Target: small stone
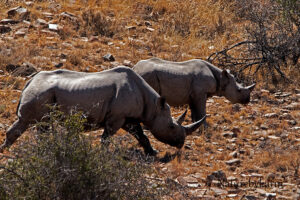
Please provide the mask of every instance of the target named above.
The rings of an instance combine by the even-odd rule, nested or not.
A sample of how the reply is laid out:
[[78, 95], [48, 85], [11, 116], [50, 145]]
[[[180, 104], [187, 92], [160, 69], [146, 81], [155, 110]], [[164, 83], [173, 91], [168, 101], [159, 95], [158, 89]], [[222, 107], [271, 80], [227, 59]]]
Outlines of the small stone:
[[8, 26], [4, 25], [0, 25], [0, 34], [2, 34], [10, 32], [12, 29]]
[[269, 134], [268, 138], [271, 139], [277, 140], [281, 138], [276, 136], [270, 135]]
[[274, 113], [267, 113], [269, 114], [265, 114], [264, 117], [269, 118], [277, 118], [278, 116], [278, 114]]
[[233, 104], [232, 109], [234, 112], [239, 112], [241, 110], [241, 106], [238, 104]]
[[151, 22], [149, 21], [145, 21], [145, 25], [148, 26], [152, 26]]
[[229, 156], [235, 158], [239, 157], [238, 156], [238, 152], [236, 151], [234, 151], [230, 153]]
[[61, 27], [57, 24], [48, 24], [48, 28], [49, 30], [57, 32], [60, 28], [61, 30]]
[[62, 62], [58, 63], [54, 63], [54, 67], [59, 68], [60, 68], [64, 65], [63, 64]]
[[23, 76], [28, 76], [32, 75], [32, 74], [37, 72], [37, 71], [34, 65], [28, 62], [26, 62], [22, 64], [22, 66], [13, 71], [12, 75], [15, 76], [20, 76], [25, 77]]
[[244, 198], [247, 200], [257, 200], [259, 199], [255, 196], [251, 195], [246, 195]]
[[289, 105], [284, 107], [284, 109], [291, 110], [299, 110], [300, 108], [300, 103], [296, 102], [294, 102], [290, 104]]
[[263, 124], [259, 127], [263, 130], [268, 130], [269, 129], [268, 125], [264, 124]]
[[284, 119], [288, 119], [291, 120], [294, 118], [290, 115], [292, 114], [286, 113], [284, 113], [280, 115], [279, 118], [280, 120]]
[[132, 66], [132, 62], [128, 60], [124, 60], [123, 63], [125, 66]]
[[6, 65], [6, 71], [8, 72], [12, 72], [21, 66], [19, 65], [10, 64]]
[[148, 27], [145, 29], [151, 32], [155, 31], [155, 29]]
[[6, 25], [9, 24], [15, 24], [19, 23], [19, 21], [11, 19], [2, 19], [0, 22], [0, 24]]
[[250, 176], [253, 177], [263, 177], [263, 175], [261, 174], [255, 173], [251, 173]]
[[42, 19], [40, 19], [40, 18], [36, 20], [36, 23], [39, 25], [47, 25], [48, 24], [46, 20]]
[[126, 29], [129, 30], [136, 30], [136, 27], [134, 26], [127, 26]]
[[227, 180], [226, 174], [221, 170], [216, 171], [212, 172], [212, 174], [208, 175], [206, 178], [206, 185], [210, 186], [214, 180], [217, 180], [221, 182], [226, 182]]
[[26, 35], [27, 29], [23, 28], [19, 30], [15, 33], [16, 36], [23, 37]]
[[241, 161], [240, 159], [232, 159], [224, 162], [226, 163], [226, 164], [230, 166], [236, 165], [234, 166], [236, 166], [240, 165]]
[[218, 188], [211, 188], [211, 189], [217, 196], [224, 195], [228, 194], [229, 193], [225, 190]]
[[226, 132], [222, 134], [222, 136], [227, 138], [230, 137], [232, 138], [237, 137], [237, 134], [233, 132]]
[[29, 18], [30, 12], [25, 8], [21, 6], [19, 6], [14, 8], [13, 8], [7, 11], [8, 18], [16, 17], [20, 20], [28, 20]]
[[115, 61], [115, 59], [113, 55], [109, 53], [107, 54], [102, 57], [104, 60], [105, 61], [109, 61], [110, 62]]
[[288, 124], [293, 126], [297, 125], [297, 122], [294, 120], [288, 120]]
[[31, 1], [27, 1], [26, 0], [25, 5], [30, 6], [32, 6], [34, 3]]

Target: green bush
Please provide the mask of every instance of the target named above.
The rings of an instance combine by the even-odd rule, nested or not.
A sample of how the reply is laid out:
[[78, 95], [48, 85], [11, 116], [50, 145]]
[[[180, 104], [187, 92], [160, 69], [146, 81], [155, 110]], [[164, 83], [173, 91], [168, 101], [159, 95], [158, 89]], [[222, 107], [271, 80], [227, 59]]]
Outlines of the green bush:
[[159, 199], [167, 190], [162, 184], [151, 181], [156, 179], [149, 179], [149, 176], [155, 174], [145, 160], [139, 158], [137, 154], [121, 146], [119, 143], [111, 141], [109, 145], [93, 145], [91, 138], [80, 133], [83, 131], [85, 120], [82, 114], [78, 113], [69, 116], [65, 116], [61, 113], [56, 111], [50, 113], [49, 121], [40, 125], [49, 127], [44, 131], [36, 135], [34, 138], [28, 139], [13, 150], [13, 157], [4, 166], [0, 166], [0, 199], [78, 199], [82, 200], [87, 199]]

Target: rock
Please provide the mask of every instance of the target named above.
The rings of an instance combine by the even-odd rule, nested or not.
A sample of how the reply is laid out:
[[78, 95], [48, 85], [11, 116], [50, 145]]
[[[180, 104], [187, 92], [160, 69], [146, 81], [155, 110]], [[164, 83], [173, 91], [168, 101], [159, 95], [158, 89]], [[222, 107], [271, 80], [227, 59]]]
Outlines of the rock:
[[280, 120], [284, 119], [288, 119], [291, 120], [294, 118], [290, 115], [292, 114], [286, 113], [284, 113], [280, 115], [279, 118]]
[[145, 29], [151, 32], [155, 31], [155, 29], [148, 27]]
[[222, 134], [222, 136], [228, 138], [228, 137], [232, 138], [237, 137], [237, 133], [231, 132], [226, 132]]
[[32, 75], [32, 74], [37, 72], [37, 71], [33, 64], [26, 62], [27, 63], [23, 63], [22, 66], [13, 71], [12, 74], [14, 76], [20, 76], [24, 77]]
[[115, 61], [111, 62], [111, 65], [114, 67], [120, 66], [122, 64], [118, 63], [120, 62]]
[[224, 162], [226, 163], [226, 164], [230, 166], [239, 166], [241, 162], [241, 160], [239, 159], [232, 159]]
[[150, 21], [146, 21], [144, 22], [146, 26], [152, 26], [151, 22]]
[[48, 29], [52, 31], [57, 32], [63, 28], [59, 25], [57, 24], [48, 24]]
[[273, 95], [277, 98], [283, 98], [288, 97], [292, 94], [290, 93], [283, 92], [282, 94], [282, 92], [278, 92]]
[[8, 26], [4, 25], [0, 25], [0, 34], [2, 34], [10, 32], [12, 29]]
[[115, 59], [113, 55], [109, 53], [107, 54], [102, 57], [104, 60], [104, 61], [108, 61], [111, 62], [115, 61]]
[[36, 21], [36, 24], [43, 26], [48, 26], [48, 24], [46, 20], [38, 18]]
[[61, 68], [63, 65], [63, 63], [61, 62], [59, 63], [53, 63], [55, 68]]
[[264, 117], [269, 118], [277, 118], [278, 116], [278, 114], [274, 113], [267, 113], [269, 114], [265, 114]]
[[35, 3], [31, 1], [27, 1], [26, 0], [25, 5], [30, 6], [31, 6]]
[[6, 25], [9, 24], [15, 24], [19, 23], [19, 21], [11, 19], [2, 19], [0, 22], [0, 24]]
[[276, 136], [270, 135], [269, 134], [268, 138], [271, 139], [277, 140], [281, 138]]
[[300, 130], [300, 127], [298, 126], [296, 127], [292, 127], [291, 130], [296, 131]]
[[229, 193], [227, 191], [222, 189], [213, 187], [213, 188], [210, 189], [215, 193], [215, 195], [219, 196], [222, 195], [226, 195]]
[[297, 121], [293, 120], [288, 120], [288, 124], [293, 126], [297, 125]]
[[125, 66], [129, 66], [129, 67], [133, 66], [131, 61], [127, 60], [124, 60], [123, 63]]
[[8, 64], [6, 67], [6, 71], [8, 72], [12, 72], [18, 68], [20, 67], [20, 65]]
[[66, 18], [72, 21], [76, 21], [77, 19], [76, 15], [72, 13], [66, 12], [62, 12], [59, 16], [63, 17], [61, 18]]
[[291, 110], [299, 110], [300, 108], [300, 103], [296, 102], [294, 102], [284, 107], [284, 109]]
[[241, 199], [250, 200], [258, 200], [259, 198], [253, 195], [245, 195], [243, 199], [242, 197]]
[[28, 30], [26, 28], [22, 28], [18, 30], [15, 34], [15, 36], [22, 37], [24, 37], [26, 34]]
[[136, 27], [134, 26], [129, 26], [125, 27], [127, 30], [136, 30]]
[[17, 19], [22, 21], [23, 20], [29, 20], [30, 12], [25, 8], [21, 6], [20, 6], [13, 8], [7, 11], [8, 18], [17, 18]]
[[232, 110], [235, 112], [239, 112], [241, 110], [241, 106], [238, 104], [233, 104], [232, 106]]
[[269, 128], [269, 126], [265, 124], [263, 124], [259, 127], [263, 130], [268, 130]]
[[182, 176], [178, 176], [176, 180], [182, 185], [192, 187], [198, 187], [198, 180], [196, 178], [189, 176], [184, 177]]
[[221, 170], [216, 171], [212, 172], [212, 174], [208, 175], [206, 178], [206, 184], [207, 186], [211, 186], [211, 185], [213, 181], [213, 180], [217, 180], [221, 182], [226, 182], [227, 180], [226, 174]]
[[229, 156], [235, 158], [239, 157], [238, 156], [238, 152], [236, 151], [234, 151], [230, 153]]

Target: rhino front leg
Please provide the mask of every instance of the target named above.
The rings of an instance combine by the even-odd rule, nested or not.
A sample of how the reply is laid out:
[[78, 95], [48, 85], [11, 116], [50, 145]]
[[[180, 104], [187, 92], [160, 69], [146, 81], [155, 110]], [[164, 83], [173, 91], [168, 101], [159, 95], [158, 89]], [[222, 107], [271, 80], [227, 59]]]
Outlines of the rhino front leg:
[[107, 138], [115, 134], [124, 124], [125, 123], [125, 119], [109, 119], [105, 122], [105, 126], [104, 131], [101, 137], [101, 142], [104, 143], [107, 141]]
[[6, 134], [6, 138], [4, 142], [0, 147], [0, 152], [4, 152], [2, 151], [6, 148], [9, 148], [21, 135], [27, 128], [29, 124], [28, 122], [24, 121], [19, 118], [17, 121], [15, 121], [13, 125], [7, 130]]
[[131, 134], [137, 139], [139, 143], [143, 148], [146, 155], [148, 155], [155, 156], [158, 152], [154, 149], [152, 147], [148, 138], [143, 132], [143, 130], [140, 124], [138, 123], [126, 123], [122, 128]]
[[[191, 110], [192, 120], [194, 122], [199, 120], [203, 118], [206, 114], [206, 105], [207, 95], [205, 94], [201, 95], [197, 95], [197, 97], [193, 98], [190, 103], [189, 105]], [[207, 124], [205, 119], [204, 124], [204, 126], [207, 127]]]

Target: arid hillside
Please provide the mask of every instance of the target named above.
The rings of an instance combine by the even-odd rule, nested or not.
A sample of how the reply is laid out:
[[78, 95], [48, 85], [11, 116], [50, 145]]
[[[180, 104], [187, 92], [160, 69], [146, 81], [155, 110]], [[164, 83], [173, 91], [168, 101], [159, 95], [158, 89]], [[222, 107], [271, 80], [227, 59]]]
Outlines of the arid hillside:
[[[253, 43], [241, 49], [234, 48], [232, 54], [221, 51], [257, 35], [248, 30], [254, 20], [244, 17], [246, 12], [233, 0], [191, 0], [187, 1], [173, 0], [42, 0], [27, 1], [23, 0], [0, 0], [0, 143], [4, 141], [6, 129], [16, 120], [16, 110], [21, 92], [26, 82], [34, 72], [44, 70], [67, 69], [86, 72], [96, 72], [122, 65], [131, 67], [139, 60], [156, 57], [174, 61], [181, 61], [197, 58], [206, 60], [210, 55], [223, 55], [212, 61], [219, 68], [230, 68], [240, 81], [246, 83], [256, 82], [257, 84], [251, 95], [251, 101], [248, 105], [233, 104], [223, 97], [212, 97], [207, 102], [207, 115], [208, 129], [200, 130], [187, 138], [181, 156], [166, 162], [159, 159], [151, 164], [161, 177], [160, 181], [172, 181], [184, 188], [187, 193], [172, 194], [174, 199], [300, 199], [300, 64], [299, 60], [300, 50], [274, 48], [269, 51], [288, 52], [277, 60], [278, 54], [260, 59], [256, 58], [252, 68], [246, 66], [252, 58], [244, 53], [245, 48], [252, 48]], [[176, 149], [157, 141], [148, 130], [144, 130], [155, 148], [159, 151], [158, 158], [166, 157], [175, 153]], [[186, 107], [171, 108], [173, 116], [177, 116], [184, 111]], [[140, 148], [134, 138], [129, 136], [124, 137], [134, 148]], [[294, 24], [290, 33], [281, 37], [292, 37], [298, 23]], [[102, 130], [90, 132], [97, 141]], [[273, 1], [254, 1], [263, 7]], [[12, 148], [16, 146], [29, 134], [28, 130]], [[123, 130], [114, 137], [127, 135]], [[191, 123], [189, 111], [185, 123]], [[0, 163], [8, 160], [0, 155]], [[272, 36], [271, 32], [266, 32], [265, 37]], [[277, 40], [279, 46], [284, 39]], [[5, 151], [3, 155], [9, 155], [10, 151]], [[289, 40], [286, 44], [292, 44], [293, 40]], [[275, 63], [280, 63], [280, 70]], [[261, 55], [253, 53], [257, 58]]]

